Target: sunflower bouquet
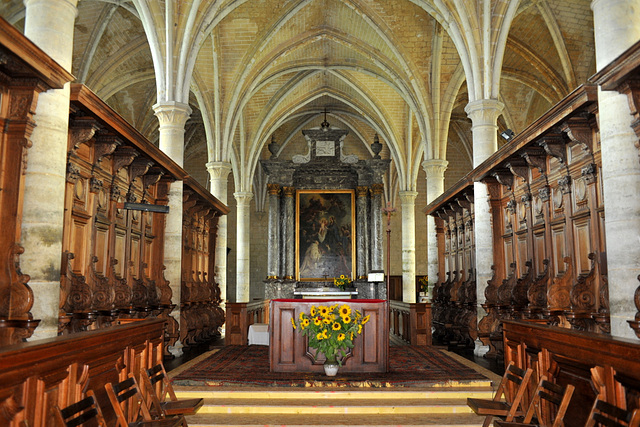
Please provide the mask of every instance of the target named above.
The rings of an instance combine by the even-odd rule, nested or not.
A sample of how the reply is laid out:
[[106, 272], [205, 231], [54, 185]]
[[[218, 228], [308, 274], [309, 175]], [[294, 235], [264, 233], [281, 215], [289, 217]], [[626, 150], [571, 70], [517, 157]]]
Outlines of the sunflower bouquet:
[[326, 358], [326, 364], [337, 364], [342, 365], [342, 359], [338, 359], [338, 354], [345, 358], [347, 349], [354, 347], [353, 341], [357, 335], [362, 334], [363, 326], [369, 321], [370, 315], [362, 316], [361, 312], [357, 310], [353, 311], [347, 304], [336, 304], [329, 306], [311, 306], [309, 313], [301, 312], [297, 320], [291, 319], [293, 328], [298, 330], [304, 335], [308, 337], [308, 346], [317, 350], [316, 357], [318, 353], [323, 353]]
[[338, 278], [334, 278], [333, 282], [335, 286], [343, 290], [347, 287], [351, 285], [352, 281], [350, 278], [344, 275], [340, 275], [340, 277]]

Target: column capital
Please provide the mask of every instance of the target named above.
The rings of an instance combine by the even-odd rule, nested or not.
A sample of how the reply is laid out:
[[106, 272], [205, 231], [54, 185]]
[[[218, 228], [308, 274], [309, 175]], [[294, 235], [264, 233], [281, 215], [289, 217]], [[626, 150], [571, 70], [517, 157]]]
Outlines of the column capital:
[[290, 187], [284, 186], [286, 187], [282, 187], [283, 195], [286, 197], [293, 197], [295, 194], [295, 189], [294, 187]]
[[248, 206], [254, 195], [252, 192], [235, 192], [233, 194], [239, 206]]
[[160, 127], [177, 127], [183, 129], [193, 110], [186, 104], [174, 101], [165, 101], [153, 105], [154, 112], [160, 123]]
[[401, 191], [398, 193], [398, 197], [399, 195], [401, 201], [401, 205], [413, 205], [415, 204], [415, 200], [417, 197], [419, 193], [415, 191]]
[[384, 184], [378, 183], [371, 185], [371, 191], [373, 195], [379, 195], [383, 194], [384, 190]]
[[442, 178], [447, 168], [449, 163], [447, 160], [439, 159], [427, 159], [421, 164], [427, 176], [427, 179], [432, 178]]
[[214, 161], [206, 163], [206, 167], [210, 175], [211, 179], [226, 179], [232, 170], [231, 163], [227, 162], [212, 162]]
[[267, 183], [267, 188], [269, 196], [270, 195], [279, 195], [281, 192], [281, 187], [279, 184], [275, 184], [272, 183], [268, 184]]
[[369, 188], [366, 186], [357, 186], [356, 189], [356, 193], [357, 197], [366, 197], [368, 196]]
[[472, 126], [483, 125], [496, 125], [498, 119], [504, 108], [504, 104], [498, 100], [492, 99], [481, 99], [475, 101], [469, 102], [465, 108], [465, 112], [472, 121]]

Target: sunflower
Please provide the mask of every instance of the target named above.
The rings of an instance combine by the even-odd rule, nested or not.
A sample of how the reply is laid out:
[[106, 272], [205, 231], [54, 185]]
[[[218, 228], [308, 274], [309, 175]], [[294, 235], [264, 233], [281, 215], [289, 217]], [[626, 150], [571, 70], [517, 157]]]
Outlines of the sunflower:
[[340, 279], [345, 279], [345, 275], [340, 275]]
[[291, 318], [291, 322], [294, 329], [298, 329], [297, 328], [296, 324], [293, 318]]
[[315, 306], [311, 306], [310, 310], [310, 314], [311, 316], [315, 316], [316, 312], [316, 308]]
[[358, 325], [358, 332], [356, 333], [361, 334], [362, 330], [362, 324]]
[[302, 320], [301, 324], [301, 328], [304, 329], [309, 326], [310, 322], [311, 321], [307, 318], [306, 318]]
[[340, 316], [345, 317], [345, 316], [349, 316], [351, 313], [351, 308], [346, 304], [345, 304], [341, 306], [339, 312]]
[[324, 306], [319, 306], [318, 308], [319, 312], [322, 316], [326, 316], [329, 311], [328, 307]]
[[315, 317], [314, 320], [314, 325], [318, 326], [322, 324], [322, 321], [320, 317]]
[[333, 322], [333, 321], [330, 317], [326, 317], [322, 320], [325, 324], [329, 324]]
[[319, 342], [320, 341], [323, 339], [323, 335], [322, 332], [318, 332], [316, 336], [316, 338]]
[[328, 339], [327, 329], [324, 329], [321, 334], [323, 338], [324, 339]]
[[347, 324], [351, 323], [351, 319], [352, 320], [350, 316], [346, 315], [347, 316], [343, 316], [342, 319], [343, 323]]
[[343, 333], [339, 333], [341, 334], [338, 334], [337, 338], [339, 342], [344, 341], [344, 340], [346, 337], [347, 336]]
[[301, 312], [299, 316], [299, 320], [303, 320], [305, 317], [305, 313], [303, 312]]
[[335, 321], [332, 325], [332, 330], [337, 331], [341, 329], [341, 327], [340, 323], [336, 322]]
[[362, 320], [362, 325], [366, 324], [369, 320], [370, 319], [370, 315], [365, 316]]

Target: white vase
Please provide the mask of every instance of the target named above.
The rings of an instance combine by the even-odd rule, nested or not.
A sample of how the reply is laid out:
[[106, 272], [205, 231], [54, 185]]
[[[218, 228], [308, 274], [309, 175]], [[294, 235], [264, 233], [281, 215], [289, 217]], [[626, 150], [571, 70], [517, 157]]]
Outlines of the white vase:
[[336, 362], [336, 364], [330, 364], [326, 363], [322, 366], [324, 366], [325, 373], [326, 375], [331, 377], [336, 376], [339, 368], [339, 366]]

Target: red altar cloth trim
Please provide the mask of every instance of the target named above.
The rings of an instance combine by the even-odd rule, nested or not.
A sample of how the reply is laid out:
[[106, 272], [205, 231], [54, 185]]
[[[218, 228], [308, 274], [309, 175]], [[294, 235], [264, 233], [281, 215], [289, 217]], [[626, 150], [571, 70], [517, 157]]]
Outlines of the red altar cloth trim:
[[331, 301], [335, 302], [354, 303], [380, 303], [385, 302], [385, 300], [377, 299], [274, 299], [271, 301], [286, 302], [294, 302], [317, 303], [326, 303]]

